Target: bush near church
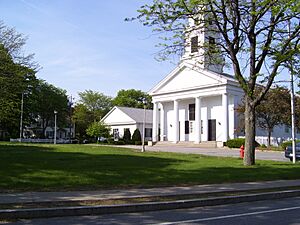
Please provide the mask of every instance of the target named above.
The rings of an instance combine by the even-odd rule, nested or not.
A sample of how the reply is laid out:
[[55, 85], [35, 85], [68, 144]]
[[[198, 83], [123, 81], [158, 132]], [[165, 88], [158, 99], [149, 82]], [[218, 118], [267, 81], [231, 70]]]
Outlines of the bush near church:
[[141, 134], [139, 130], [140, 129], [136, 129], [133, 134], [132, 137], [132, 142], [136, 145], [141, 145]]
[[123, 139], [126, 144], [131, 144], [131, 133], [129, 129], [125, 129]]
[[[234, 138], [236, 139], [231, 139], [227, 141], [225, 145], [230, 148], [239, 148], [243, 145], [245, 145], [245, 138]], [[255, 142], [255, 146], [257, 147], [261, 145], [257, 142]]]

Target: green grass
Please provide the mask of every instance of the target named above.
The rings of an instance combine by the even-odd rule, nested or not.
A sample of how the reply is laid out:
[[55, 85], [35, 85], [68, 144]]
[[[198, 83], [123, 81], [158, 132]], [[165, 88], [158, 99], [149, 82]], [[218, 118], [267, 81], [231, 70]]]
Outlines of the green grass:
[[241, 159], [233, 158], [223, 158], [213, 157], [191, 154], [185, 154], [149, 152], [141, 153], [134, 150], [102, 146], [76, 145], [42, 145], [8, 144], [2, 143], [0, 146], [0, 191], [36, 191], [79, 190], [93, 190], [103, 188], [148, 187], [156, 186], [197, 184], [220, 183], [254, 181], [285, 179], [300, 179], [300, 164], [293, 165], [290, 163], [267, 161], [257, 161], [257, 165], [250, 167], [244, 167]]

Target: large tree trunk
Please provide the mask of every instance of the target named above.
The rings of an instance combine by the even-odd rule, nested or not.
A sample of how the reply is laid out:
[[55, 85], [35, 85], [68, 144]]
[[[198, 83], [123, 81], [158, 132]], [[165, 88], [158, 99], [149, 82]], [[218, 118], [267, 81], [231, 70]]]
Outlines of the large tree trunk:
[[244, 164], [246, 166], [250, 166], [255, 164], [255, 108], [252, 103], [251, 98], [250, 100], [247, 96], [245, 99], [245, 145]]

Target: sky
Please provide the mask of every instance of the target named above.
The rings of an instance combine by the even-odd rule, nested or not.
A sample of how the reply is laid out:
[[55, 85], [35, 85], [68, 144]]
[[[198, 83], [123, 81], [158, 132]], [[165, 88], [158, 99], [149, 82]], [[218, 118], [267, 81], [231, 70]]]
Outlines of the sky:
[[[154, 46], [159, 43], [158, 37], [154, 35], [149, 27], [145, 27], [137, 21], [125, 23], [124, 19], [137, 16], [137, 9], [151, 0], [0, 0], [0, 18], [8, 27], [12, 27], [29, 38], [24, 49], [27, 54], [34, 53], [36, 61], [40, 64], [41, 70], [37, 73], [37, 77], [66, 90], [68, 95], [75, 97], [75, 101], [78, 100], [78, 93], [87, 90], [92, 90], [114, 97], [120, 89], [137, 89], [147, 92], [166, 76], [179, 62], [175, 59], [171, 61], [159, 62], [155, 60], [155, 55], [160, 49]], [[283, 78], [285, 81], [288, 73], [284, 72]]]
[[147, 92], [170, 72], [176, 65], [176, 61], [159, 62], [155, 60], [155, 54], [160, 50], [154, 46], [158, 43], [158, 38], [151, 33], [151, 28], [145, 27], [137, 21], [125, 23], [124, 18], [137, 16], [136, 10], [142, 5], [151, 0], [30, 0], [0, 0], [0, 19], [6, 25], [13, 28], [28, 37], [24, 50], [27, 54], [34, 53], [36, 61], [40, 64], [41, 68], [37, 74], [38, 78], [45, 80], [49, 83], [66, 90], [68, 95], [76, 96], [74, 100], [78, 100], [78, 93], [87, 90], [97, 91], [110, 96], [116, 96], [118, 90], [135, 88]]

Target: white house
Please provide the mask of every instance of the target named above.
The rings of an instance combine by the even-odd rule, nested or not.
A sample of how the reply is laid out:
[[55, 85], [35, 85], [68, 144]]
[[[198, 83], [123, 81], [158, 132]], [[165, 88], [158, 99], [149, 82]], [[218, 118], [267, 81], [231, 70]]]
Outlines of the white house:
[[[202, 28], [189, 33], [186, 44], [185, 51], [178, 66], [154, 87], [149, 92], [153, 100], [153, 132], [152, 138], [153, 142], [163, 141], [167, 141], [175, 143], [185, 141], [197, 143], [211, 141], [215, 141], [220, 146], [229, 139], [233, 139], [244, 134], [239, 131], [239, 116], [235, 109], [241, 101], [243, 95], [243, 91], [237, 81], [233, 76], [223, 73], [223, 67], [222, 63], [214, 64], [209, 64], [203, 51], [200, 46], [204, 46], [203, 43], [216, 44], [216, 34], [211, 36]], [[290, 131], [287, 133], [283, 126], [275, 128], [272, 136], [277, 137], [286, 138], [290, 136]], [[257, 128], [257, 136], [266, 136], [267, 133]], [[189, 23], [193, 26], [192, 21]], [[217, 61], [222, 62], [222, 60]]]
[[136, 128], [140, 130], [142, 136], [144, 117], [145, 119], [145, 140], [151, 140], [152, 134], [152, 110], [146, 110], [137, 108], [123, 107], [115, 106], [100, 120], [111, 127], [111, 131], [114, 136], [117, 135], [121, 138], [122, 138], [126, 129], [130, 129], [131, 136]]

